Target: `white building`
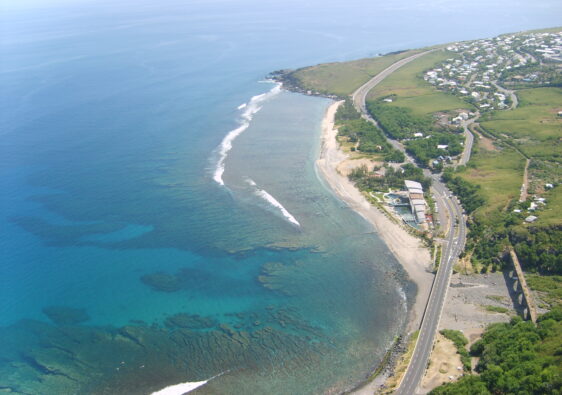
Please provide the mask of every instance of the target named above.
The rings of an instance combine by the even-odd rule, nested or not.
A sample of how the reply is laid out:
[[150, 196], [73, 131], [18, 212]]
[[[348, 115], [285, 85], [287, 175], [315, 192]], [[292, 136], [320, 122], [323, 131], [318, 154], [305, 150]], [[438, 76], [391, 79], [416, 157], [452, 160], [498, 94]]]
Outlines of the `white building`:
[[426, 222], [425, 213], [426, 207], [426, 203], [423, 197], [423, 188], [420, 183], [415, 181], [406, 180], [404, 181], [409, 197], [410, 201], [410, 205], [412, 213], [415, 217], [418, 224], [422, 224]]

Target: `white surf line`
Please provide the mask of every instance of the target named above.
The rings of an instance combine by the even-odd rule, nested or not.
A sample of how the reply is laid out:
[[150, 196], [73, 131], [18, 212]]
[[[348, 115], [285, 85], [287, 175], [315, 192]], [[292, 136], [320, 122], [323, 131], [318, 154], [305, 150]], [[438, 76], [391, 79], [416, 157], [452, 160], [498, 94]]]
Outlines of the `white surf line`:
[[206, 384], [209, 380], [194, 382], [190, 382], [182, 383], [170, 386], [158, 391], [152, 393], [151, 395], [182, 395], [186, 393], [190, 392]]
[[235, 139], [248, 128], [254, 115], [261, 110], [260, 104], [272, 97], [278, 94], [281, 90], [281, 84], [277, 83], [269, 92], [252, 97], [249, 102], [238, 106], [238, 110], [243, 111], [239, 121], [241, 125], [232, 130], [226, 135], [217, 149], [218, 154], [219, 156], [213, 176], [213, 179], [220, 185], [224, 185], [224, 182], [222, 178], [225, 168], [225, 161], [229, 151], [232, 149], [232, 144]]
[[256, 183], [251, 179], [249, 178], [245, 181], [250, 185], [256, 188], [255, 194], [263, 199], [273, 206], [280, 210], [283, 216], [290, 222], [295, 225], [299, 227], [301, 226], [299, 222], [296, 219], [283, 205], [270, 194], [266, 191], [257, 187]]
[[208, 379], [203, 381], [193, 382], [187, 382], [169, 386], [161, 390], [152, 393], [151, 395], [182, 395], [186, 393], [190, 392], [204, 385], [210, 381], [230, 371], [226, 371], [216, 375]]

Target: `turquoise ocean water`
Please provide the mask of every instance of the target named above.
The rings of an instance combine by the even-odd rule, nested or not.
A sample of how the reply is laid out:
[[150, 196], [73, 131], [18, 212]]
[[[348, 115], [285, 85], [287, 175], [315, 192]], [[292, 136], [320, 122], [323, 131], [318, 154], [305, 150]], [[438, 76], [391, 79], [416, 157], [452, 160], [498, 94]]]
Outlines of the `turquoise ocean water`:
[[203, 393], [337, 393], [366, 378], [405, 323], [407, 299], [416, 293], [397, 263], [366, 222], [335, 198], [318, 177], [314, 165], [319, 149], [320, 122], [330, 100], [289, 93], [262, 79], [272, 70], [354, 58], [449, 41], [490, 36], [509, 31], [554, 25], [561, 6], [554, 2], [486, 5], [488, 12], [480, 18], [473, 2], [366, 4], [361, 1], [346, 2], [166, 1], [157, 3], [142, 1], [4, 2], [0, 5], [0, 248], [0, 387], [27, 394], [104, 393], [148, 393], [169, 385], [221, 375], [197, 391]]

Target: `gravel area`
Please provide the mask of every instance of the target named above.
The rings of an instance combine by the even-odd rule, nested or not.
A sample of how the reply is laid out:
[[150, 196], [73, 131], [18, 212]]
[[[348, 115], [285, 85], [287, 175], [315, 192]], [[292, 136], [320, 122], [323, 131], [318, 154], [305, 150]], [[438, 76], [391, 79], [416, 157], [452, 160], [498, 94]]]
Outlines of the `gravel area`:
[[[509, 290], [508, 281], [502, 272], [488, 274], [466, 275], [456, 274], [452, 276], [446, 302], [440, 322], [439, 329], [471, 330], [477, 328], [483, 328], [493, 322], [508, 322], [512, 315], [516, 314], [513, 301]], [[508, 309], [508, 313], [502, 313], [487, 311], [485, 306], [491, 306]]]

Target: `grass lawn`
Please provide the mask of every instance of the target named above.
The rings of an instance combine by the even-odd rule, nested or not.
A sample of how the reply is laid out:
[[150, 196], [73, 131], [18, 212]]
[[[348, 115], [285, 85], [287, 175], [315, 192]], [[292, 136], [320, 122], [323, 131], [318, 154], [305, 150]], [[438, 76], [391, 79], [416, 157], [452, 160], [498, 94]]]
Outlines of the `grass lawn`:
[[481, 125], [488, 131], [497, 136], [504, 134], [514, 138], [519, 149], [529, 156], [546, 159], [553, 158], [562, 159], [560, 139], [562, 135], [562, 118], [557, 115], [558, 111], [562, 111], [562, 88], [537, 88], [517, 91], [520, 103], [514, 111], [498, 111], [493, 113], [486, 119], [481, 119]]
[[537, 275], [539, 274], [526, 273], [525, 276], [527, 282], [530, 288], [540, 292], [543, 300], [552, 306], [562, 303], [562, 276], [555, 275], [547, 276]]
[[[557, 115], [558, 111], [562, 111], [562, 88], [535, 88], [517, 91], [520, 102], [518, 108], [512, 111], [495, 112], [490, 115], [488, 120], [481, 122], [482, 127], [487, 131], [505, 140], [511, 141], [515, 146], [533, 160], [543, 161], [542, 163], [556, 171], [562, 161], [562, 118]], [[547, 199], [547, 207], [537, 212], [538, 220], [537, 225], [553, 225], [562, 223], [562, 192], [559, 187], [542, 195]], [[555, 179], [554, 175], [548, 176], [548, 172], [533, 170], [531, 174], [536, 174], [547, 179]], [[503, 135], [509, 136], [508, 140]]]
[[350, 94], [374, 76], [392, 64], [401, 59], [422, 51], [416, 50], [414, 51], [407, 51], [402, 53], [373, 58], [367, 58], [348, 62], [328, 63], [304, 68], [297, 70], [293, 73], [293, 77], [297, 78], [305, 89], [342, 96], [346, 96]]
[[432, 85], [423, 80], [422, 73], [439, 63], [447, 59], [456, 56], [452, 53], [439, 50], [415, 60], [402, 67], [388, 77], [378, 85], [369, 93], [368, 98], [370, 100], [391, 95], [396, 95], [396, 99], [390, 104], [396, 106], [409, 108], [418, 115], [423, 115], [433, 113], [439, 111], [444, 111], [462, 108], [469, 108], [472, 106], [457, 97], [436, 90]]
[[486, 199], [486, 205], [477, 209], [478, 215], [486, 215], [495, 210], [501, 210], [512, 199], [519, 197], [520, 189], [522, 184], [525, 162], [524, 158], [514, 150], [509, 148], [505, 148], [500, 151], [492, 151], [480, 150], [471, 158], [471, 163], [475, 168], [469, 167], [458, 175], [470, 182], [481, 186], [481, 193]]

